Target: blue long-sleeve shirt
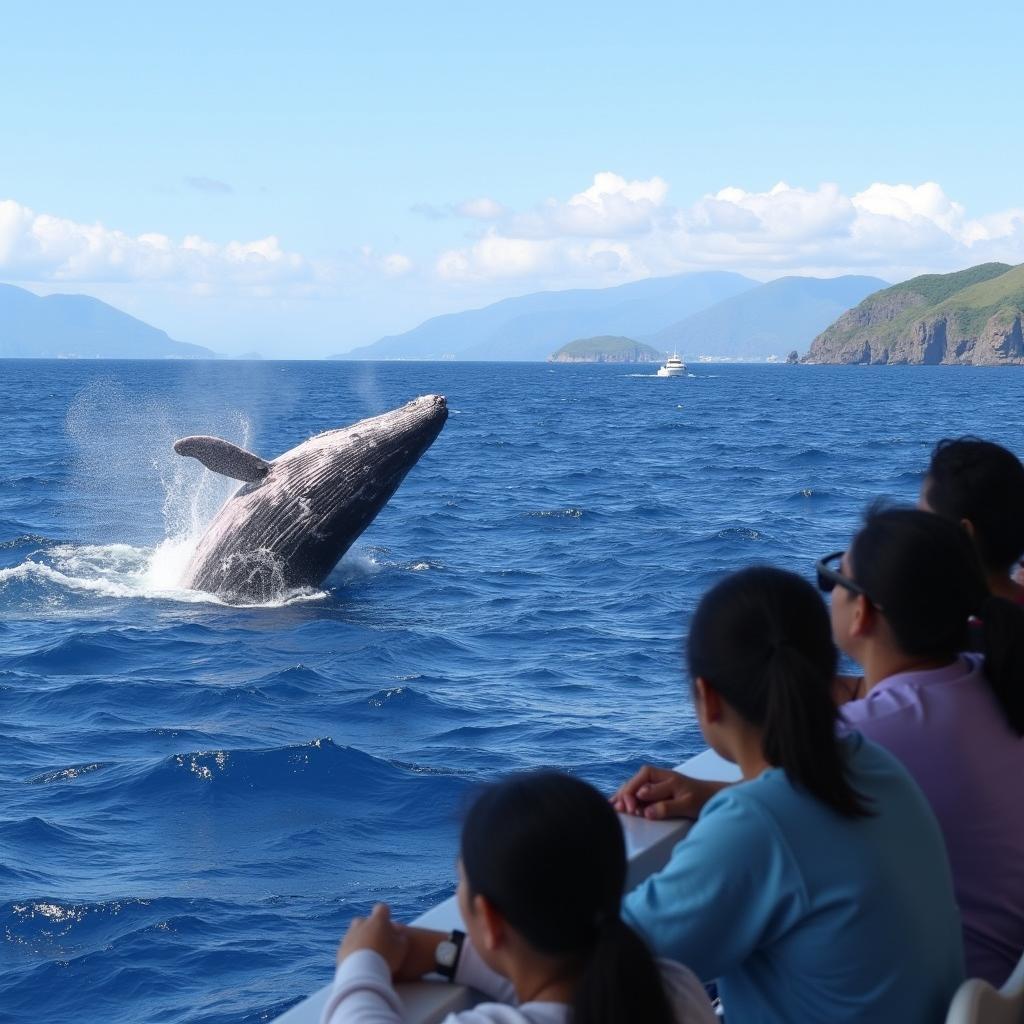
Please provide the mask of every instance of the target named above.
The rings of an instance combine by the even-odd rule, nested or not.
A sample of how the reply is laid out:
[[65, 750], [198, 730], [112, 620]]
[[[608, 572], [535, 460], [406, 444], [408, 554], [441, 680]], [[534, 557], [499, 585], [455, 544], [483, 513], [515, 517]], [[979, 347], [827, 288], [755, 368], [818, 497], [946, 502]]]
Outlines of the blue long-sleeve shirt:
[[942, 837], [932, 812], [912, 779], [890, 754], [856, 734], [842, 741], [850, 782], [874, 813], [869, 817], [850, 819], [839, 815], [790, 781], [781, 769], [770, 769], [754, 780], [728, 787], [708, 802], [688, 836], [677, 845], [667, 866], [625, 897], [624, 916], [658, 954], [686, 963], [705, 981], [717, 979], [727, 1018], [746, 1024], [782, 1024], [786, 1022], [833, 1024], [931, 1024], [942, 1019], [964, 972], [960, 922]]

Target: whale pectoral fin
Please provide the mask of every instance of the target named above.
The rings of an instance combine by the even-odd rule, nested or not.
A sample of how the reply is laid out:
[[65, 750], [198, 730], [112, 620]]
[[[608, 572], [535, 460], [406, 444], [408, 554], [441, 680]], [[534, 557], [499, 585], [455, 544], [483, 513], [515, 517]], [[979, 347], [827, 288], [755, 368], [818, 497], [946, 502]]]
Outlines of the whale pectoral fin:
[[195, 458], [211, 471], [243, 482], [252, 483], [261, 481], [270, 470], [270, 464], [256, 455], [220, 438], [208, 436], [190, 436], [174, 442], [174, 449], [178, 454]]

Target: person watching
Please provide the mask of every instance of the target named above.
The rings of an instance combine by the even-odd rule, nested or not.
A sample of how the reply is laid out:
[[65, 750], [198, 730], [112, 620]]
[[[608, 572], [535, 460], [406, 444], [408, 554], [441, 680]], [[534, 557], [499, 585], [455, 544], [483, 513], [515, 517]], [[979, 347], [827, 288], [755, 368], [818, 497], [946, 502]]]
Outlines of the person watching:
[[1024, 605], [1024, 587], [1013, 578], [1024, 552], [1024, 466], [1014, 454], [995, 443], [971, 437], [941, 440], [934, 449], [919, 496], [918, 507], [960, 524], [973, 541], [985, 571], [989, 589], [998, 596]]
[[1020, 786], [1024, 772], [1024, 608], [994, 595], [966, 530], [938, 516], [911, 509], [872, 510], [848, 549], [819, 563], [819, 581], [831, 594], [833, 634], [841, 649], [863, 667], [865, 696], [841, 705], [842, 727], [860, 732], [895, 754], [917, 781], [937, 815], [949, 854], [957, 900], [962, 913], [968, 974], [1000, 986], [1024, 953], [1024, 819]]
[[659, 955], [686, 962], [704, 981], [716, 979], [727, 1019], [757, 1024], [893, 1021], [916, 1024], [941, 1020], [964, 973], [961, 931], [942, 834], [925, 798], [895, 757], [860, 735], [836, 736], [837, 709], [831, 694], [837, 663], [827, 609], [813, 586], [798, 576], [769, 567], [752, 567], [725, 578], [702, 598], [689, 629], [688, 661], [698, 719], [707, 744], [741, 769], [742, 781], [733, 785], [698, 783], [676, 773], [644, 767], [611, 798], [615, 808], [656, 818], [699, 815], [696, 824], [676, 847], [667, 866], [625, 897], [623, 916]]
[[322, 1017], [323, 1024], [396, 1024], [402, 1020], [402, 1007], [391, 978], [411, 980], [440, 969], [451, 979], [475, 988], [495, 1000], [447, 1017], [444, 1024], [614, 1024], [631, 1021], [647, 1024], [714, 1024], [716, 1019], [703, 987], [689, 970], [677, 963], [658, 961], [620, 914], [627, 864], [622, 827], [604, 797], [585, 782], [557, 772], [542, 772], [512, 777], [485, 790], [472, 806], [462, 829], [457, 900], [467, 934], [411, 928], [392, 922], [387, 906], [378, 905], [369, 918], [353, 921], [339, 948], [336, 978]]

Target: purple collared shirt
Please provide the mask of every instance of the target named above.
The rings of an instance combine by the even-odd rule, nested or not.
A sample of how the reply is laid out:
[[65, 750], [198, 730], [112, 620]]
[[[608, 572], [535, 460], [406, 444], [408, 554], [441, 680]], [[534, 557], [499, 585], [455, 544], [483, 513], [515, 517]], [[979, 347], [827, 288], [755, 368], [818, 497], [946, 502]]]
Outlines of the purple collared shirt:
[[1024, 951], [1024, 740], [1011, 729], [983, 674], [981, 656], [966, 653], [949, 666], [934, 670], [899, 673], [880, 682], [862, 699], [844, 704], [840, 710], [841, 726], [849, 731], [858, 731], [889, 750], [905, 765], [932, 804], [946, 841], [963, 921], [968, 976], [983, 978], [997, 986], [1003, 984]]

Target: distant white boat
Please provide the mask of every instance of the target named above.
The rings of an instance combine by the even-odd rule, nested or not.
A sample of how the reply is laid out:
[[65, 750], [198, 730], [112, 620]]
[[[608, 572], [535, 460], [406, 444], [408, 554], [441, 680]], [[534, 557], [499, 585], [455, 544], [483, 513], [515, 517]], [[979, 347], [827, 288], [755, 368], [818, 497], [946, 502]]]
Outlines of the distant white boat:
[[658, 369], [657, 376], [662, 377], [668, 377], [681, 376], [687, 374], [687, 367], [677, 353], [673, 353], [673, 355], [667, 359], [665, 364]]

